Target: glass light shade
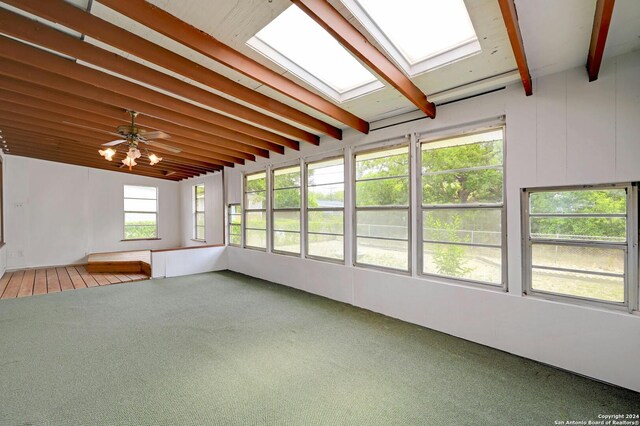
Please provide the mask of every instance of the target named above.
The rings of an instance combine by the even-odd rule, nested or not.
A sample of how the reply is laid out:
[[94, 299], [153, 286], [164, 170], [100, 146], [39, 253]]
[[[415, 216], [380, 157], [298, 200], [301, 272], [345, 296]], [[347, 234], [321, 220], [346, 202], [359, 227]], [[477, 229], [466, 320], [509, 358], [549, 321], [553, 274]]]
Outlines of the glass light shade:
[[141, 154], [139, 150], [136, 148], [130, 148], [127, 154], [127, 157], [132, 159], [133, 160], [139, 158], [140, 158]]
[[132, 167], [136, 165], [138, 165], [137, 164], [134, 159], [129, 156], [122, 160], [122, 163], [126, 165], [127, 166]]
[[152, 153], [148, 157], [150, 161], [150, 165], [152, 165], [152, 166], [162, 161], [162, 157], [158, 157], [157, 155]]
[[113, 157], [116, 153], [117, 152], [110, 148], [109, 148], [105, 150], [99, 150], [99, 154], [109, 161], [113, 161], [112, 160]]

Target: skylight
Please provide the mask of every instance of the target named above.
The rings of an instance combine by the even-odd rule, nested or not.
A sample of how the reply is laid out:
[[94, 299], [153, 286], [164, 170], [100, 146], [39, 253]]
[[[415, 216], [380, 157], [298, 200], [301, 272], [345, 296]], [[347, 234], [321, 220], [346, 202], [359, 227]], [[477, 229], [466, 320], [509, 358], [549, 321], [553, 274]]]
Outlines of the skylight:
[[445, 64], [479, 52], [480, 46], [463, 0], [397, 0], [391, 1], [369, 0], [342, 0], [352, 13], [410, 76], [418, 74]]
[[338, 101], [344, 101], [382, 87], [384, 85], [317, 23], [296, 6], [292, 5], [247, 42], [247, 44], [280, 65]]

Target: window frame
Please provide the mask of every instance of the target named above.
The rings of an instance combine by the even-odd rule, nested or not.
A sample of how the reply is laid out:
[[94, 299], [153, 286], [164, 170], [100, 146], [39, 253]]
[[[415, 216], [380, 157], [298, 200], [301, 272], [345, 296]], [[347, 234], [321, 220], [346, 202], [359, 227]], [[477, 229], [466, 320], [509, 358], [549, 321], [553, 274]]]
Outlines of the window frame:
[[[269, 222], [268, 231], [271, 241], [271, 252], [277, 254], [297, 257], [301, 256], [303, 248], [303, 223], [302, 209], [303, 201], [307, 199], [303, 194], [303, 190], [302, 185], [304, 181], [302, 173], [302, 168], [298, 159], [298, 161], [280, 164], [276, 167], [271, 167], [269, 172], [270, 178], [268, 188], [269, 200]], [[297, 187], [300, 191], [299, 208], [275, 208], [275, 173], [280, 170], [292, 168], [297, 168], [300, 175], [300, 186]], [[274, 225], [276, 212], [297, 212], [298, 212], [300, 228], [298, 232], [300, 241], [298, 253], [279, 250], [275, 249], [275, 230]], [[281, 189], [295, 189], [296, 187], [278, 188]], [[297, 233], [294, 231], [281, 231], [284, 232]]]
[[[622, 183], [603, 184], [521, 188], [521, 214], [523, 285], [523, 296], [533, 297], [585, 306], [598, 307], [632, 312], [638, 309], [638, 294], [639, 290], [638, 275], [638, 192], [637, 183], [626, 182]], [[614, 247], [618, 249], [622, 248], [625, 254], [624, 278], [624, 302], [609, 301], [581, 296], [571, 295], [532, 289], [532, 273], [533, 269], [532, 254], [532, 246], [536, 241], [530, 237], [530, 194], [544, 192], [559, 192], [563, 191], [621, 189], [626, 189], [627, 205], [626, 216], [626, 242], [621, 243], [569, 240], [545, 239], [537, 239], [543, 244], [549, 244], [582, 247]]]
[[[507, 205], [507, 171], [506, 167], [507, 149], [506, 124], [502, 123], [496, 124], [489, 124], [485, 126], [462, 129], [458, 132], [442, 133], [429, 137], [419, 138], [416, 142], [416, 172], [417, 198], [417, 215], [416, 219], [417, 231], [417, 276], [424, 278], [435, 278], [453, 284], [463, 284], [508, 292], [508, 264]], [[503, 145], [502, 150], [502, 169], [503, 173], [502, 202], [501, 208], [495, 203], [480, 203], [467, 206], [461, 205], [434, 205], [425, 207], [423, 203], [422, 172], [422, 145], [441, 141], [490, 132], [501, 129]], [[424, 231], [423, 216], [425, 210], [447, 210], [459, 209], [500, 209], [501, 213], [501, 280], [500, 284], [482, 281], [461, 277], [456, 277], [424, 272]]]
[[[156, 240], [160, 240], [159, 213], [159, 187], [151, 185], [123, 184], [123, 189], [123, 239], [120, 241], [133, 241]], [[155, 237], [147, 238], [126, 238], [126, 213], [155, 214], [156, 219], [155, 224], [156, 230]], [[128, 186], [134, 187], [155, 188], [155, 212], [127, 211], [124, 206], [125, 199], [136, 199], [138, 198], [125, 197], [125, 187]], [[139, 199], [142, 200], [151, 200], [149, 199]]]
[[[202, 183], [193, 185], [192, 189], [193, 199], [193, 236], [192, 240], [199, 242], [206, 242], [206, 204], [206, 191], [204, 182]], [[201, 227], [203, 228], [204, 232], [204, 238], [198, 238], [197, 233], [198, 226], [197, 221], [198, 214], [202, 214], [204, 218], [204, 223]], [[198, 198], [197, 193], [197, 188], [202, 186], [203, 194], [202, 198], [203, 202], [203, 209], [200, 211], [198, 211], [197, 206], [197, 202]]]
[[[347, 247], [346, 230], [346, 189], [348, 184], [346, 181], [346, 168], [345, 153], [333, 154], [317, 158], [309, 159], [304, 161], [304, 198], [303, 203], [304, 237], [304, 257], [308, 259], [327, 262], [342, 265], [346, 265], [346, 261], [347, 255], [346, 251]], [[308, 208], [308, 190], [309, 186], [308, 181], [308, 168], [310, 164], [326, 162], [339, 159], [342, 160], [343, 171], [342, 176], [342, 183], [345, 196], [342, 207], [324, 208]], [[343, 218], [342, 234], [343, 244], [343, 254], [342, 259], [333, 258], [309, 254], [309, 211], [341, 211]], [[326, 234], [313, 232], [312, 235], [338, 235], [336, 234]]]
[[[270, 207], [269, 194], [270, 185], [269, 178], [269, 170], [265, 168], [266, 169], [243, 173], [242, 198], [242, 247], [248, 249], [267, 252], [269, 247], [270, 214], [269, 213], [271, 206]], [[247, 209], [247, 202], [247, 179], [248, 177], [257, 174], [264, 174], [265, 184], [265, 209]], [[265, 216], [265, 247], [258, 247], [247, 245], [246, 230], [253, 230], [262, 231], [262, 229], [254, 228], [247, 228], [247, 212], [263, 212]], [[261, 191], [251, 191], [251, 193], [258, 192], [263, 192]]]
[[[229, 203], [227, 206], [227, 245], [235, 247], [242, 247], [243, 239], [242, 235], [243, 223], [243, 212], [242, 208], [241, 203]], [[231, 231], [232, 227], [232, 220], [231, 220], [233, 216], [240, 216], [240, 234], [233, 234]], [[232, 240], [231, 236], [235, 236], [233, 235], [238, 235], [240, 238], [240, 244], [235, 244], [231, 242]], [[235, 214], [231, 213], [233, 206], [237, 206], [240, 210], [240, 214]]]
[[[398, 137], [381, 143], [368, 144], [354, 148], [351, 157], [352, 174], [350, 183], [351, 187], [351, 218], [352, 228], [351, 232], [352, 262], [353, 266], [361, 268], [370, 269], [410, 276], [413, 274], [413, 243], [412, 239], [413, 231], [413, 204], [412, 189], [413, 183], [411, 178], [413, 165], [411, 142], [402, 137]], [[359, 155], [396, 149], [407, 147], [408, 163], [408, 172], [407, 177], [408, 181], [407, 206], [381, 206], [357, 207], [357, 193], [356, 189], [357, 185], [356, 158]], [[357, 214], [359, 210], [370, 211], [380, 211], [391, 210], [402, 211], [406, 210], [408, 216], [407, 231], [407, 263], [408, 269], [404, 270], [390, 267], [360, 263], [356, 260], [358, 256], [357, 247]], [[385, 179], [402, 177], [400, 176], [385, 178], [379, 178], [380, 180]], [[386, 240], [401, 241], [400, 239], [393, 239], [387, 238]], [[384, 238], [371, 238], [374, 239], [385, 240]]]

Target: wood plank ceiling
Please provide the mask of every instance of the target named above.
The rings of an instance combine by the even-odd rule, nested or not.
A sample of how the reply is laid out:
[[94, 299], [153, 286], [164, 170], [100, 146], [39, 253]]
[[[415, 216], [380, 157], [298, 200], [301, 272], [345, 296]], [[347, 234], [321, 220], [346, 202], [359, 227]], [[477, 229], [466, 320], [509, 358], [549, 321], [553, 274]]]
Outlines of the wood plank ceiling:
[[[178, 154], [154, 147], [153, 151], [164, 158], [161, 163], [151, 166], [141, 159], [131, 172], [136, 174], [172, 180], [179, 180], [267, 157], [272, 153], [282, 154], [286, 148], [298, 150], [301, 143], [319, 145], [319, 135], [342, 139], [342, 130], [330, 123], [256, 91], [62, 0], [5, 0], [0, 12], [0, 126], [5, 141], [9, 143], [5, 153], [111, 170], [128, 172], [119, 161], [123, 155], [112, 162], [106, 161], [96, 153], [102, 144], [114, 139], [115, 128], [128, 122], [128, 110], [138, 111], [137, 125], [150, 130], [163, 130], [172, 136], [166, 143], [182, 150]], [[365, 133], [369, 131], [369, 123], [276, 73], [172, 16], [156, 8], [155, 13], [164, 19], [164, 32], [191, 47], [195, 44], [202, 50], [213, 47], [225, 49], [226, 59], [214, 58], [226, 65], [265, 83], [331, 119]], [[85, 36], [132, 55], [158, 67], [151, 67], [86, 42]], [[118, 7], [122, 13], [135, 15], [136, 9], [150, 5], [141, 0], [128, 2], [129, 8]], [[120, 2], [106, 1], [102, 4], [115, 8]], [[157, 71], [159, 66], [172, 73]], [[199, 85], [187, 83], [184, 79], [190, 79]]]

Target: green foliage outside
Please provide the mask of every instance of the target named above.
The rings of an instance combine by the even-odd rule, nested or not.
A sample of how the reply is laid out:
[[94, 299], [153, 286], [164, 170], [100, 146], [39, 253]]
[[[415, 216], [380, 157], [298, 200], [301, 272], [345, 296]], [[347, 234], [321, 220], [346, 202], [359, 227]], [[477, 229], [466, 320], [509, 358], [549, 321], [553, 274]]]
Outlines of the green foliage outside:
[[125, 239], [133, 239], [156, 238], [157, 236], [157, 230], [156, 225], [154, 221], [139, 221], [135, 222], [130, 222], [125, 225]]

